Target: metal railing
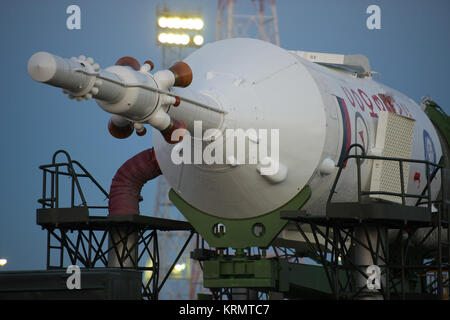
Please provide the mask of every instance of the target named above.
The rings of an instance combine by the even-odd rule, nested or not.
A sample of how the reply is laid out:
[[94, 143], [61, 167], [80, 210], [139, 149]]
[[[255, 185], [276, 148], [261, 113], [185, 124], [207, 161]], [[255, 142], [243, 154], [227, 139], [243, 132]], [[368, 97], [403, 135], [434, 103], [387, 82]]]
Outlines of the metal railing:
[[[80, 178], [87, 178], [96, 186], [105, 197], [105, 199], [109, 199], [109, 195], [97, 181], [78, 161], [72, 160], [67, 151], [63, 150], [58, 150], [53, 155], [51, 164], [38, 166], [43, 172], [43, 181], [42, 198], [38, 199], [38, 203], [42, 204], [42, 208], [60, 208], [60, 177], [65, 176], [71, 178], [71, 196], [70, 207], [72, 208], [81, 206], [94, 209], [107, 209], [109, 206], [94, 206], [88, 205], [80, 183]], [[56, 158], [58, 154], [62, 154], [66, 156], [66, 162], [56, 162]], [[81, 200], [81, 205], [75, 205], [76, 193], [77, 192]], [[47, 184], [48, 180], [48, 176], [50, 176], [50, 194], [47, 195], [48, 188]]]
[[[447, 221], [442, 213], [447, 213], [447, 179], [442, 157], [439, 164], [424, 160], [409, 159], [378, 156], [366, 155], [363, 147], [359, 144], [352, 144], [347, 151], [347, 155], [342, 162], [337, 173], [327, 201], [327, 211], [330, 206], [333, 196], [336, 192], [337, 185], [348, 160], [355, 159], [356, 163], [357, 177], [357, 192], [358, 204], [362, 203], [363, 196], [378, 195], [387, 195], [401, 198], [401, 204], [406, 207], [406, 200], [409, 198], [417, 199], [415, 206], [421, 206], [425, 205], [430, 214], [434, 214], [433, 226], [423, 241], [430, 235], [433, 230], [437, 229], [437, 261], [434, 266], [436, 269], [433, 285], [441, 300], [447, 294], [448, 297], [448, 279], [444, 279], [444, 271], [448, 272], [448, 262], [443, 264], [443, 256], [442, 229], [446, 224], [447, 230], [447, 236], [450, 240], [450, 215], [447, 215]], [[376, 191], [362, 191], [361, 164], [363, 159], [390, 161], [397, 162], [399, 166], [400, 192]], [[404, 163], [417, 163], [425, 166], [426, 180], [426, 184], [420, 194], [410, 194], [405, 190]], [[405, 261], [405, 251], [402, 237], [400, 237], [401, 249], [401, 290], [403, 298], [405, 293], [403, 289], [405, 280], [405, 269], [422, 269], [426, 266], [406, 266]], [[431, 187], [431, 183], [439, 174], [441, 179], [440, 184], [441, 189], [435, 200], [432, 200]], [[361, 154], [349, 155], [352, 148], [358, 148], [362, 150]], [[448, 259], [450, 256], [450, 247], [447, 242], [448, 252]], [[436, 205], [437, 212], [433, 212], [433, 205]], [[395, 265], [390, 264], [389, 268], [396, 268]], [[404, 225], [401, 228], [402, 231], [408, 225]], [[447, 291], [443, 291], [446, 285]], [[446, 265], [447, 269], [443, 270]]]
[[[348, 147], [347, 154], [340, 165], [327, 201], [327, 208], [330, 204], [333, 196], [336, 192], [336, 188], [346, 163], [351, 159], [355, 159], [356, 163], [357, 177], [357, 193], [358, 203], [362, 203], [362, 196], [379, 195], [387, 195], [401, 198], [402, 205], [406, 205], [406, 198], [417, 198], [416, 206], [426, 204], [431, 213], [433, 203], [437, 203], [445, 207], [444, 195], [445, 197], [445, 187], [443, 173], [443, 165], [424, 160], [387, 157], [382, 156], [366, 155], [363, 147], [359, 144], [353, 144]], [[369, 160], [378, 160], [398, 162], [399, 166], [400, 192], [376, 191], [362, 191], [361, 170], [361, 162], [366, 159]], [[405, 191], [404, 163], [417, 163], [425, 165], [426, 177], [426, 185], [421, 193], [422, 194], [412, 194]], [[437, 176], [438, 171], [440, 171], [441, 181], [441, 190], [442, 190], [440, 199], [432, 200], [431, 189], [430, 187], [433, 179]], [[360, 148], [362, 153], [362, 154], [349, 155], [352, 148]], [[433, 172], [430, 175], [430, 168], [433, 168]]]

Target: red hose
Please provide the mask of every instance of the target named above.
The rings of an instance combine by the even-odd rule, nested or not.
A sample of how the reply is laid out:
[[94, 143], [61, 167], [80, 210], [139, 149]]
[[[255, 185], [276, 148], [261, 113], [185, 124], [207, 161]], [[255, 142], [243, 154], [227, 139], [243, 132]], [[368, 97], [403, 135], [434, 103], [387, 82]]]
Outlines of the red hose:
[[162, 174], [157, 162], [153, 147], [136, 155], [125, 162], [117, 171], [111, 183], [109, 198], [109, 214], [112, 215], [116, 214], [129, 215], [134, 214], [139, 215], [139, 201], [141, 189], [146, 182], [155, 178]]

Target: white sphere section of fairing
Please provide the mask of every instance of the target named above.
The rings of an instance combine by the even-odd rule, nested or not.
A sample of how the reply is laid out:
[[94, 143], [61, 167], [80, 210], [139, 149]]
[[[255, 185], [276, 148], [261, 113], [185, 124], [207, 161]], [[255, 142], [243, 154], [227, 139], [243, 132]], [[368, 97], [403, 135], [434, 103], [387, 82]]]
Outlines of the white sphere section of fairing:
[[[193, 80], [188, 89], [174, 88], [174, 92], [183, 96], [187, 89], [215, 101], [215, 106], [226, 112], [218, 128], [222, 131], [229, 129], [267, 129], [269, 143], [271, 130], [279, 130], [279, 163], [282, 171], [273, 178], [263, 176], [258, 165], [249, 163], [233, 165], [225, 164], [174, 164], [171, 158], [172, 148], [178, 147], [166, 143], [158, 132], [154, 131], [153, 138], [156, 155], [161, 169], [170, 186], [186, 201], [197, 209], [209, 214], [226, 219], [241, 219], [259, 216], [281, 207], [297, 195], [313, 176], [322, 161], [327, 131], [326, 112], [319, 88], [306, 67], [294, 56], [287, 51], [269, 43], [251, 39], [230, 39], [206, 45], [189, 56], [185, 61], [193, 70]], [[176, 119], [192, 118], [192, 110], [184, 111], [182, 105], [178, 108], [170, 108], [169, 115]], [[203, 115], [198, 119], [208, 119]], [[194, 146], [194, 137], [190, 138]]]

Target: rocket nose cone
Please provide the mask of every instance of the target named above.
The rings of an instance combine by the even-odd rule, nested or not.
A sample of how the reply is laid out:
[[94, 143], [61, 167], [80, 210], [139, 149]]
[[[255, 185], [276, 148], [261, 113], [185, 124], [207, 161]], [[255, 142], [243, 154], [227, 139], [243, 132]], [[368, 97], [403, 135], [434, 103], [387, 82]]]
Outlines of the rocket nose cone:
[[31, 56], [28, 62], [28, 72], [31, 77], [36, 81], [41, 82], [46, 82], [52, 79], [56, 72], [57, 68], [57, 64], [55, 59], [53, 55], [49, 53], [45, 52], [37, 52]]

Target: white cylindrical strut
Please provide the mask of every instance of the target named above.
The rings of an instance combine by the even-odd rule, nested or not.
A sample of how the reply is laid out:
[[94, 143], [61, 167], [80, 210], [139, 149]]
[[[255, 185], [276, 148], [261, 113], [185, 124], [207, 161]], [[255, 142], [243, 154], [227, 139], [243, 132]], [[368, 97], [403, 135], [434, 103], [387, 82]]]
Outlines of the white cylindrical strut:
[[37, 52], [29, 59], [28, 66], [28, 71], [30, 75], [34, 80], [62, 88], [76, 93], [84, 89], [88, 84], [91, 77], [78, 73], [73, 72], [74, 69], [79, 68], [84, 68], [81, 64], [73, 60], [65, 59], [46, 52]]
[[[94, 67], [89, 61], [75, 58], [69, 59], [64, 58], [45, 52], [37, 52], [29, 59], [28, 66], [28, 71], [30, 75], [34, 80], [61, 88], [74, 96], [78, 96], [84, 92], [88, 92], [93, 89], [92, 96], [98, 99], [111, 102], [118, 101], [124, 94], [125, 88], [112, 82], [106, 81], [96, 81], [96, 77], [92, 75], [88, 75], [77, 71], [81, 70], [87, 73], [95, 73]], [[113, 80], [120, 81], [120, 78], [111, 73], [102, 71], [100, 74], [106, 78], [110, 78]]]

